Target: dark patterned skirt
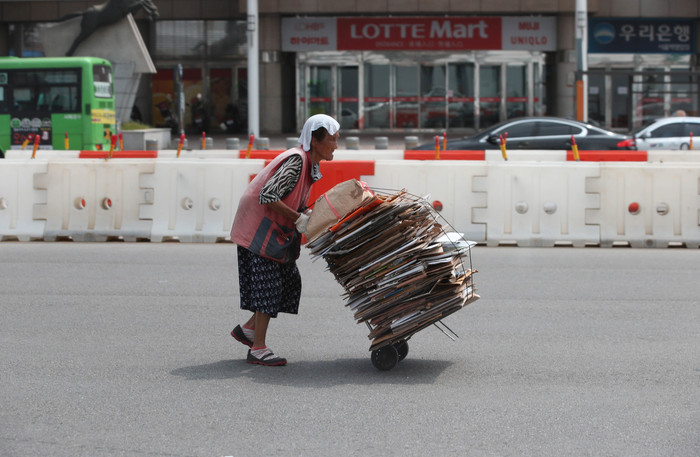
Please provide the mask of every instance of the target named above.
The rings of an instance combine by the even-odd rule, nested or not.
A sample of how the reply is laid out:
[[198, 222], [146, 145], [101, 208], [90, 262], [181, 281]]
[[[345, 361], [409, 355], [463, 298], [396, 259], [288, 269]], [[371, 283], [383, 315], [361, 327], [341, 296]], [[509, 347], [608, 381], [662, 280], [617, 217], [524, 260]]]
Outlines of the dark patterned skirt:
[[301, 277], [295, 262], [283, 263], [272, 261], [255, 254], [237, 245], [240, 297], [240, 309], [269, 314], [274, 319], [279, 312], [294, 314], [298, 313], [301, 294]]

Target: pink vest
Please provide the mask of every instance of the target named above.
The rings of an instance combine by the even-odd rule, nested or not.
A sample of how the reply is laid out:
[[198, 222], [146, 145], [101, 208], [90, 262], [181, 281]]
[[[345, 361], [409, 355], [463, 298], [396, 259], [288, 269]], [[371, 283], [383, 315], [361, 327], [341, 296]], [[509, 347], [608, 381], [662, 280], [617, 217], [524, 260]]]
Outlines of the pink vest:
[[295, 210], [300, 211], [305, 207], [308, 202], [311, 187], [313, 183], [311, 176], [311, 161], [308, 153], [299, 148], [292, 148], [278, 156], [255, 177], [247, 187], [240, 200], [231, 231], [231, 240], [238, 245], [262, 257], [281, 263], [287, 263], [292, 262], [298, 258], [300, 249], [300, 234], [296, 231], [294, 222], [280, 215], [259, 203], [260, 190], [274, 174], [285, 159], [294, 154], [301, 155], [303, 163], [302, 170], [299, 180], [294, 188], [282, 201]]

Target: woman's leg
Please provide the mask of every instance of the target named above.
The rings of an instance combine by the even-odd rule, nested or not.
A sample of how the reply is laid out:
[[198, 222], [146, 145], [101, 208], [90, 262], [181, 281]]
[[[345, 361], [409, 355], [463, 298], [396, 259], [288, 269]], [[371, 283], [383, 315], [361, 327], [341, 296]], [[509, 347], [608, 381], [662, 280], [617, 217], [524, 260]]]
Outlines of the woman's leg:
[[255, 312], [253, 312], [250, 318], [244, 325], [245, 326], [251, 329], [255, 329]]
[[270, 315], [265, 313], [259, 312], [255, 312], [251, 320], [254, 320], [254, 325], [255, 333], [253, 345], [254, 348], [261, 348], [266, 346], [266, 341], [265, 343], [267, 329], [270, 319]]

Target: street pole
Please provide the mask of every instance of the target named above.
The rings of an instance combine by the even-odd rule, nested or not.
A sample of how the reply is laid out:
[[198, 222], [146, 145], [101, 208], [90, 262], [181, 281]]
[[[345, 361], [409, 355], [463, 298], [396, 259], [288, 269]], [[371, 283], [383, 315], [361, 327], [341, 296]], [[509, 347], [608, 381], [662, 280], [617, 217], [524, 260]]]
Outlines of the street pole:
[[247, 36], [248, 80], [248, 118], [249, 134], [253, 134], [257, 139], [259, 136], [259, 55], [258, 32], [258, 0], [247, 0]]
[[588, 70], [587, 59], [587, 0], [576, 0], [575, 24], [576, 30], [576, 60], [577, 64], [576, 93], [576, 119], [583, 122], [588, 122], [588, 81], [587, 68]]

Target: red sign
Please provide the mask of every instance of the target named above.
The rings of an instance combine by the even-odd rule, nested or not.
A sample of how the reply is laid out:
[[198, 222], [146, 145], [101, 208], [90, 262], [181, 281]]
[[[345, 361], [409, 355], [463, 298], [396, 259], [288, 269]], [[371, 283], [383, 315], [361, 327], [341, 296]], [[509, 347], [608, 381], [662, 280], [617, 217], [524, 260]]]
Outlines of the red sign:
[[496, 17], [471, 17], [439, 18], [419, 17], [393, 18], [379, 17], [375, 18], [361, 17], [339, 18], [337, 20], [337, 50], [475, 50], [502, 49], [501, 19]]

